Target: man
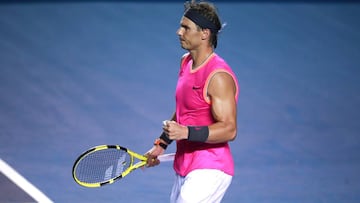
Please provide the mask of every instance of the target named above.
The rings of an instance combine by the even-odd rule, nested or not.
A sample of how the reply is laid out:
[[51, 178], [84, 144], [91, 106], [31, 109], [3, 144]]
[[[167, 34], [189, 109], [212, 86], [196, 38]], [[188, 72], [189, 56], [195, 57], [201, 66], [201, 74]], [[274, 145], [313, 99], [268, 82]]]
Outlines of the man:
[[170, 121], [165, 122], [163, 126], [163, 132], [154, 145], [146, 154], [149, 158], [146, 166], [151, 167], [159, 164], [158, 155], [163, 154], [168, 145], [175, 140], [177, 148], [174, 163], [174, 168], [176, 176], [171, 195], [171, 202], [212, 202], [220, 202], [231, 182], [234, 171], [234, 165], [228, 142], [235, 139], [237, 130], [237, 99], [239, 90], [237, 80], [235, 75], [225, 61], [214, 52], [217, 45], [217, 37], [221, 28], [221, 24], [214, 5], [207, 2], [198, 2], [185, 2], [185, 11], [180, 23], [180, 27], [177, 31], [182, 48], [188, 51], [182, 58], [176, 92], [176, 110]]

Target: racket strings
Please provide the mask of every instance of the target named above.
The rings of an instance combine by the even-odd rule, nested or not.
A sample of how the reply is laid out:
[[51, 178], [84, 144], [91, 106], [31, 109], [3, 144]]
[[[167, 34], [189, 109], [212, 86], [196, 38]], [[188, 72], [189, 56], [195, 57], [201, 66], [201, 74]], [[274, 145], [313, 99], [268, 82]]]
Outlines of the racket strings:
[[104, 150], [100, 150], [89, 154], [82, 159], [78, 164], [75, 171], [78, 180], [85, 183], [94, 183], [105, 182], [109, 180], [113, 179], [119, 176], [129, 167], [131, 163], [131, 159], [130, 155], [126, 152], [121, 150], [113, 149], [108, 149]]

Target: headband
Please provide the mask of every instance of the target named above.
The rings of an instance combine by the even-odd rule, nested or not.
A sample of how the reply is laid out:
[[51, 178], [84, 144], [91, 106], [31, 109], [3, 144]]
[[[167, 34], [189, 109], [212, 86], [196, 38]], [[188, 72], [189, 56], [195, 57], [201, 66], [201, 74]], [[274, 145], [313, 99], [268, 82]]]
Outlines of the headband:
[[190, 9], [185, 12], [184, 16], [188, 18], [200, 27], [204, 29], [205, 28], [212, 30], [210, 31], [216, 34], [219, 30], [215, 24], [199, 13], [194, 9]]

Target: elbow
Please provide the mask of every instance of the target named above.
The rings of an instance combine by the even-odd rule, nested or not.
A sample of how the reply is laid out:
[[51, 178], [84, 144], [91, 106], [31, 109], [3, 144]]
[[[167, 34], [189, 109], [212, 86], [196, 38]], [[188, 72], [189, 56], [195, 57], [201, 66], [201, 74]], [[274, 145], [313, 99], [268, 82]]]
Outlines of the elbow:
[[230, 135], [229, 140], [230, 141], [234, 141], [236, 139], [237, 135], [237, 129], [238, 128], [234, 127], [229, 134]]

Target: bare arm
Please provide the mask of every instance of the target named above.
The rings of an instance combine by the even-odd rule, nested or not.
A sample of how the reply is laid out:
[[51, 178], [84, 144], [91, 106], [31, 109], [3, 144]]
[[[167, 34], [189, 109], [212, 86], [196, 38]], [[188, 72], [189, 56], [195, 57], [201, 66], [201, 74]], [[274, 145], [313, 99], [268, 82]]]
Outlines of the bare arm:
[[[237, 113], [235, 96], [236, 92], [236, 86], [234, 82], [232, 77], [227, 73], [223, 72], [219, 72], [214, 75], [211, 80], [208, 87], [208, 96], [211, 101], [211, 108], [212, 114], [216, 122], [209, 126], [209, 135], [206, 141], [208, 143], [220, 143], [234, 140], [236, 138], [237, 126]], [[180, 125], [174, 121], [168, 122], [166, 126], [164, 126], [164, 131], [168, 134], [170, 139], [177, 140], [184, 139], [188, 139], [188, 130], [187, 126]]]
[[216, 122], [209, 126], [209, 135], [207, 143], [218, 143], [230, 141], [234, 140], [236, 138], [237, 126], [237, 113], [235, 96], [236, 92], [236, 87], [232, 78], [229, 74], [224, 72], [221, 72], [214, 75], [209, 85], [208, 90], [208, 96], [210, 97], [212, 114]]
[[[145, 157], [146, 155], [148, 158], [146, 167], [152, 167], [157, 165], [160, 164], [160, 161], [156, 158], [160, 155], [164, 153], [165, 149], [163, 148], [159, 145], [154, 145], [149, 151], [145, 153]], [[176, 113], [174, 113], [171, 118], [170, 120], [175, 122], [176, 118]], [[163, 144], [167, 144], [164, 140], [160, 139], [160, 140]]]

